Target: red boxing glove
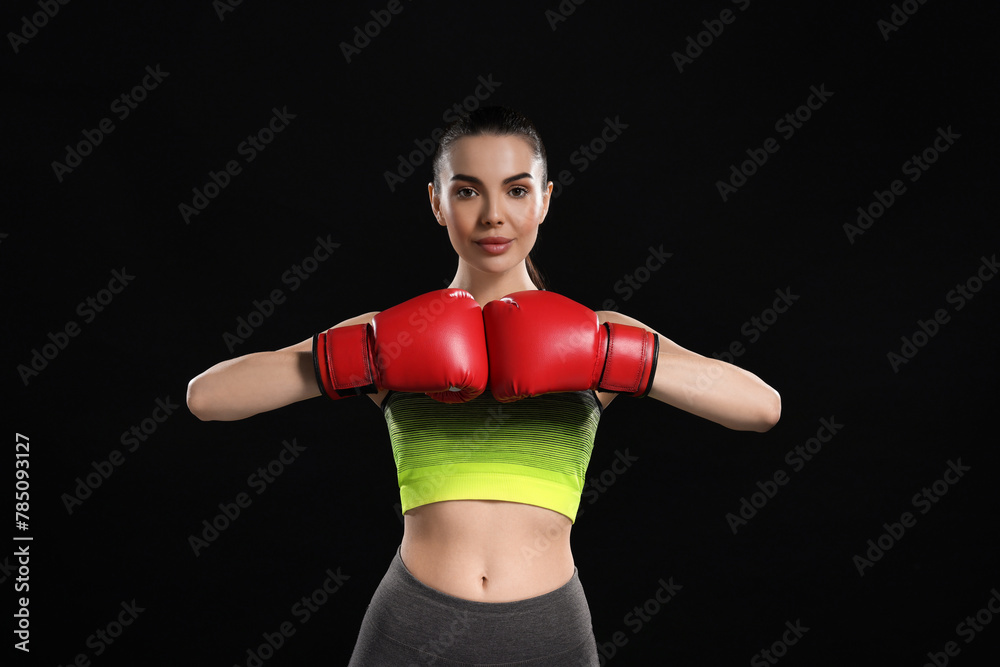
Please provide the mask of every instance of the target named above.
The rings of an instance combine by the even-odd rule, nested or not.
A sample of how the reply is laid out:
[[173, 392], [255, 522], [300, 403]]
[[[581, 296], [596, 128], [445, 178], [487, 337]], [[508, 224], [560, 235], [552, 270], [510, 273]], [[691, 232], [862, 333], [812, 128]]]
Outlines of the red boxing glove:
[[404, 392], [424, 393], [441, 402], [456, 403], [472, 400], [484, 392], [488, 382], [488, 361], [481, 307], [466, 290], [444, 289], [421, 295], [377, 314], [371, 323], [332, 328], [313, 337], [313, 358], [317, 381], [323, 394], [334, 400], [388, 389]]
[[483, 309], [488, 348], [491, 392], [498, 401], [509, 402], [546, 393], [576, 391], [590, 389], [628, 394], [635, 397], [644, 397], [652, 385], [658, 353], [658, 336], [640, 327], [613, 323], [599, 324], [596, 312], [561, 295], [549, 291], [533, 290], [518, 292], [488, 303]]

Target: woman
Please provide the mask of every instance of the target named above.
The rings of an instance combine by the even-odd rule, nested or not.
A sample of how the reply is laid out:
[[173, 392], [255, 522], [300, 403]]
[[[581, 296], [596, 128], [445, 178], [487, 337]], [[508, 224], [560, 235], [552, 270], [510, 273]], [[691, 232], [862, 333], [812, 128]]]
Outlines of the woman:
[[283, 350], [253, 354], [220, 363], [190, 381], [188, 408], [202, 420], [235, 420], [323, 394], [336, 400], [365, 392], [386, 415], [398, 469], [405, 520], [401, 544], [365, 615], [350, 665], [470, 664], [597, 665], [598, 655], [589, 611], [570, 548], [570, 537], [598, 419], [616, 395], [647, 396], [737, 430], [767, 431], [780, 416], [780, 395], [753, 374], [682, 348], [635, 319], [612, 311], [595, 312], [545, 289], [529, 256], [552, 199], [544, 147], [532, 123], [512, 109], [483, 108], [453, 123], [442, 137], [433, 161], [433, 182], [428, 185], [431, 209], [458, 254], [458, 269], [448, 289], [420, 296], [386, 311], [366, 313]]

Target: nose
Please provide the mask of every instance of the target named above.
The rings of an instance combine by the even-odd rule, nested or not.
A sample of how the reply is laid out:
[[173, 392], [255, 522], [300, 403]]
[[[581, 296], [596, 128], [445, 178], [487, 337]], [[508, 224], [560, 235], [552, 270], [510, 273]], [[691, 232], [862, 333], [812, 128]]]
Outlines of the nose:
[[489, 197], [487, 196], [483, 198], [483, 209], [481, 213], [481, 220], [484, 224], [489, 225], [498, 226], [504, 224], [504, 216], [501, 210], [501, 199], [497, 197]]

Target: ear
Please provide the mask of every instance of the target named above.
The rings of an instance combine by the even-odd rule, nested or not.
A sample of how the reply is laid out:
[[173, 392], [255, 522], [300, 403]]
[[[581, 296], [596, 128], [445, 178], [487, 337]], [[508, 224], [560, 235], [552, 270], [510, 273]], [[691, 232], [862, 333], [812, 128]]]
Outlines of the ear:
[[432, 211], [440, 226], [446, 226], [446, 224], [441, 213], [440, 206], [440, 197], [435, 191], [433, 182], [428, 182], [428, 194]]
[[543, 223], [547, 214], [551, 200], [551, 196], [554, 188], [554, 182], [549, 181], [543, 195], [543, 209], [539, 224]]

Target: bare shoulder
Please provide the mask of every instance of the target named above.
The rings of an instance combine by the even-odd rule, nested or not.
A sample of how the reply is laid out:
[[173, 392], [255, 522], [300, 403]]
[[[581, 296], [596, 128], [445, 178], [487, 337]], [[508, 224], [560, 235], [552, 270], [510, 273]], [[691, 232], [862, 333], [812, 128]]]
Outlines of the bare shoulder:
[[651, 327], [648, 326], [636, 319], [615, 311], [595, 311], [598, 316], [600, 324], [607, 322], [619, 324], [625, 324], [642, 328], [657, 334], [661, 335]]
[[360, 324], [371, 323], [373, 319], [380, 311], [372, 311], [343, 321], [333, 326], [333, 328], [337, 328], [346, 326], [350, 326]]
[[634, 318], [615, 311], [596, 311], [600, 323], [608, 322], [612, 323], [629, 325], [639, 327], [656, 334], [658, 338], [660, 353], [680, 354], [684, 354], [700, 356], [690, 350], [682, 347], [658, 331]]

